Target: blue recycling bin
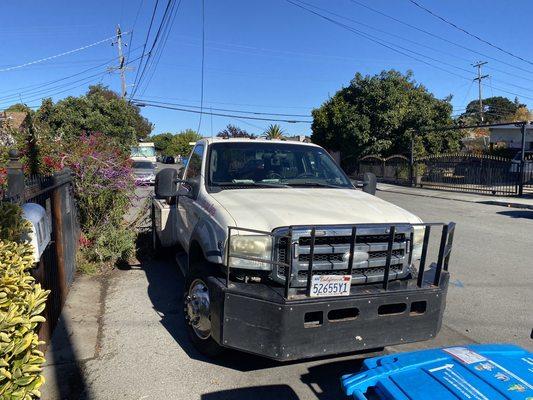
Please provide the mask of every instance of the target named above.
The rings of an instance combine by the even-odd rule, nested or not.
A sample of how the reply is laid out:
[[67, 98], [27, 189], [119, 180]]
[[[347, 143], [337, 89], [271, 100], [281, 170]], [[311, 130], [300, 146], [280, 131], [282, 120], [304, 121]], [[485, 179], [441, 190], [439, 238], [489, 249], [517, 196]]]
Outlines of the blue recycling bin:
[[515, 345], [495, 344], [450, 347], [382, 356], [365, 360], [360, 372], [343, 376], [341, 380], [343, 389], [349, 397], [359, 400], [475, 400], [489, 400], [510, 399], [533, 400], [533, 354]]

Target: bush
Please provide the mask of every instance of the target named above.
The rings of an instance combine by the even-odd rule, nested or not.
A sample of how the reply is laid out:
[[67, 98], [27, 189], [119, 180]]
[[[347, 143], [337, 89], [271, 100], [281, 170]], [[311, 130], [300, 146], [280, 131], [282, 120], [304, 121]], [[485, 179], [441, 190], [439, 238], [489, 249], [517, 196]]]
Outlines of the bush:
[[49, 291], [43, 290], [39, 284], [35, 284], [34, 279], [29, 273], [34, 263], [31, 245], [27, 242], [21, 242], [23, 235], [27, 232], [28, 226], [21, 218], [21, 209], [13, 204], [0, 202], [0, 275], [0, 399], [21, 399], [25, 400], [40, 397], [39, 387], [44, 383], [44, 378], [41, 374], [44, 354], [38, 350], [38, 346], [44, 343], [39, 341], [36, 331], [40, 323], [45, 321], [44, 317], [40, 315], [44, 310]]

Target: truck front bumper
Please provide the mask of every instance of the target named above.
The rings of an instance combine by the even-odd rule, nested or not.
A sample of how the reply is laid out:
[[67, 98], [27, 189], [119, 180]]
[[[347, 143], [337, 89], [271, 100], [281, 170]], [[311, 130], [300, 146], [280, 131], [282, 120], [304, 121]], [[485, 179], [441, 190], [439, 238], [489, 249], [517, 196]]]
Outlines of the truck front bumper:
[[240, 350], [283, 361], [374, 349], [391, 345], [427, 340], [435, 337], [440, 329], [444, 310], [449, 277], [448, 273], [444, 272], [439, 286], [422, 288], [412, 287], [374, 291], [352, 286], [352, 294], [348, 296], [323, 298], [302, 297], [296, 300], [286, 300], [264, 285], [248, 284], [232, 284], [228, 288], [222, 280], [211, 278], [208, 284], [211, 296], [212, 337], [222, 346]]

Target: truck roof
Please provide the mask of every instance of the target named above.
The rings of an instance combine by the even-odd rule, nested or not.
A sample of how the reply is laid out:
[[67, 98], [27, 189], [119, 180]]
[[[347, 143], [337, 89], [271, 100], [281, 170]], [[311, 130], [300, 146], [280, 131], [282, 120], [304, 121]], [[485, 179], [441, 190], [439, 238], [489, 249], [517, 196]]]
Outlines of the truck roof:
[[247, 143], [251, 142], [264, 143], [270, 143], [275, 142], [273, 143], [295, 144], [299, 145], [308, 146], [321, 147], [315, 144], [303, 142], [294, 140], [284, 140], [276, 139], [256, 138], [253, 139], [249, 138], [228, 138], [215, 137], [211, 138], [203, 138], [197, 142], [203, 142], [208, 145], [213, 143], [224, 142]]

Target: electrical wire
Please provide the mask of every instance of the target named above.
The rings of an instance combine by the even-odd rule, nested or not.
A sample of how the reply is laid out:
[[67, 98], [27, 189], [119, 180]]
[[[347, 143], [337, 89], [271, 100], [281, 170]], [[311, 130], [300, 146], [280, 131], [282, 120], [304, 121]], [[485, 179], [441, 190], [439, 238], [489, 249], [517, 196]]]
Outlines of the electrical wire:
[[140, 12], [141, 11], [144, 0], [140, 0], [139, 6], [136, 13], [133, 24], [131, 29], [131, 33], [129, 42], [128, 47], [127, 59], [129, 59], [130, 55], [131, 46], [132, 44], [133, 38], [135, 31], [134, 32], [137, 23]]
[[[114, 37], [107, 38], [93, 43], [88, 45], [84, 46], [71, 50], [58, 54], [44, 58], [32, 61], [22, 64], [15, 66], [0, 69], [0, 72], [6, 72], [36, 64], [48, 61], [64, 56], [78, 52], [98, 45], [113, 40], [117, 37], [113, 36]], [[123, 35], [129, 34], [131, 32], [125, 32]]]
[[150, 49], [148, 52], [146, 61], [145, 62], [136, 85], [135, 86], [131, 98], [134, 97], [137, 91], [142, 85], [142, 81], [144, 77], [148, 67], [148, 65], [151, 65], [150, 61], [152, 56], [154, 53], [154, 49], [160, 37], [163, 28], [168, 22], [167, 16], [169, 15], [169, 11], [171, 8], [171, 6], [174, 2], [174, 0], [168, 0], [167, 5], [164, 11], [162, 18], [155, 36]]
[[446, 38], [433, 33], [424, 29], [418, 27], [412, 24], [399, 19], [386, 13], [373, 8], [357, 0], [348, 0], [353, 3], [371, 11], [394, 21], [410, 28], [458, 47], [484, 57], [484, 58], [492, 60], [516, 69], [533, 74], [533, 71], [515, 65], [491, 56], [450, 40]]
[[140, 107], [146, 106], [159, 108], [179, 111], [184, 112], [217, 116], [233, 118], [240, 119], [252, 120], [269, 121], [275, 122], [298, 123], [306, 123], [311, 124], [313, 121], [303, 120], [287, 119], [269, 118], [246, 116], [236, 115], [221, 113], [214, 113], [205, 111], [185, 109], [176, 107], [157, 104], [153, 104], [148, 102], [144, 102], [140, 103], [136, 102], [131, 102]]
[[[12, 98], [16, 98], [23, 94], [31, 94], [39, 91], [40, 88], [46, 87], [54, 84], [60, 82], [85, 74], [85, 73], [105, 66], [114, 61], [116, 61], [114, 57], [106, 62], [84, 70], [74, 74], [43, 83], [29, 85], [24, 87], [19, 88], [10, 90], [4, 93], [12, 92], [13, 94], [8, 95], [0, 97], [0, 100], [6, 100]], [[125, 65], [129, 64], [140, 58], [138, 57], [130, 62], [125, 63]], [[134, 52], [140, 48], [140, 47], [133, 50]]]
[[[294, 114], [276, 113], [262, 112], [242, 110], [209, 107], [210, 111], [211, 110], [226, 112], [234, 112], [253, 115], [266, 115], [270, 116], [293, 117], [311, 117], [311, 114]], [[136, 98], [131, 101], [140, 102], [144, 102], [146, 101], [150, 103], [168, 105], [180, 107], [184, 107], [198, 109], [202, 110], [203, 107], [194, 105], [166, 102], [150, 100], [138, 99]]]
[[[345, 29], [357, 35], [365, 38], [386, 48], [434, 68], [463, 79], [471, 81], [471, 78], [454, 72], [436, 65], [407, 53], [412, 53], [440, 63], [444, 63], [441, 61], [428, 56], [400, 46], [392, 44], [390, 45], [381, 39], [358, 30], [350, 26], [312, 10], [292, 0], [286, 0], [287, 2], [296, 6]], [[494, 89], [517, 96], [533, 100], [533, 97], [508, 91], [508, 90], [494, 86]], [[468, 71], [452, 64], [445, 63], [446, 64], [458, 69]], [[396, 48], [398, 47], [406, 51], [399, 50]]]
[[156, 0], [150, 21], [150, 22], [146, 37], [143, 47], [143, 51], [142, 52], [143, 56], [140, 60], [133, 84], [133, 89], [132, 94], [130, 98], [134, 96], [137, 86], [137, 82], [140, 72], [141, 67], [143, 62], [144, 55], [146, 54], [146, 49], [149, 38], [158, 6], [159, 0]]
[[162, 40], [161, 44], [157, 47], [153, 63], [147, 68], [152, 71], [149, 72], [149, 77], [146, 82], [142, 90], [141, 95], [143, 97], [151, 81], [155, 74], [158, 65], [161, 58], [169, 36], [173, 26], [175, 19], [180, 7], [182, 0], [180, 0], [176, 7], [175, 2], [169, 14], [169, 23], [167, 23], [162, 34]]
[[[371, 25], [337, 13], [333, 12], [321, 7], [299, 0], [297, 0], [301, 3], [313, 8], [317, 9], [345, 20], [363, 26], [367, 28], [384, 34], [393, 37], [442, 54], [450, 56], [456, 59], [471, 63], [472, 60], [443, 50], [438, 48], [433, 47], [417, 41], [377, 28]], [[489, 66], [485, 68], [492, 70], [517, 78], [529, 81], [533, 81], [531, 78], [527, 78], [507, 71]], [[523, 89], [530, 91], [531, 89], [501, 81], [503, 83]], [[460, 68], [464, 71], [471, 72], [468, 70]]]
[[408, 0], [408, 1], [429, 14], [469, 36], [474, 38], [481, 42], [486, 44], [510, 56], [532, 65], [533, 65], [533, 62], [504, 49], [503, 48], [488, 41], [482, 38], [477, 35], [472, 33], [449, 20], [437, 14], [414, 0]]

